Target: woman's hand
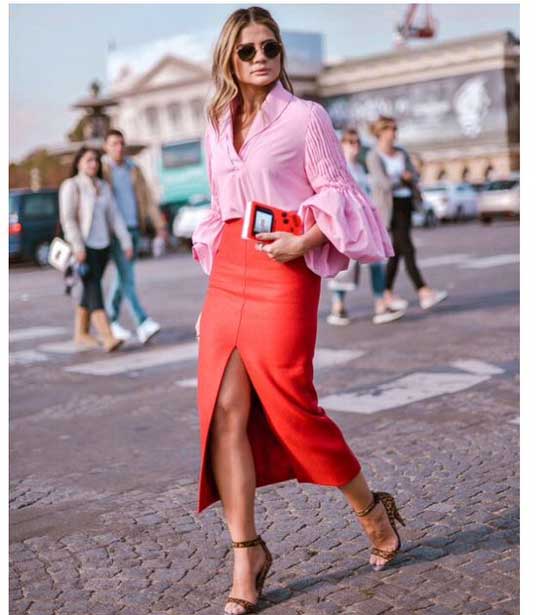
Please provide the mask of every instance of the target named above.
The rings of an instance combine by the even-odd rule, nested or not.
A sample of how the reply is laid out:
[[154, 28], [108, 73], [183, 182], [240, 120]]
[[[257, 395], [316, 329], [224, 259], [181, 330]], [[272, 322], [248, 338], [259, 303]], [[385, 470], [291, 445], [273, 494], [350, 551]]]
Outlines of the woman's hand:
[[200, 324], [202, 313], [203, 312], [200, 312], [195, 325], [195, 329], [197, 340], [200, 336]]
[[80, 263], [84, 263], [86, 260], [86, 252], [84, 251], [80, 251], [75, 253], [75, 257], [79, 264]]
[[412, 183], [413, 179], [413, 175], [410, 171], [406, 170], [405, 170], [401, 176], [402, 181], [406, 184], [408, 184]]
[[[306, 251], [305, 244], [302, 236], [297, 236], [291, 233], [280, 231], [279, 232], [263, 233], [257, 234], [256, 237], [259, 241], [256, 245], [256, 249], [262, 251], [270, 258], [278, 262], [283, 263], [293, 260], [304, 255]], [[273, 240], [271, 243], [263, 243], [261, 242]]]
[[131, 260], [133, 257], [133, 248], [131, 247], [129, 248], [127, 248], [124, 252], [127, 260]]

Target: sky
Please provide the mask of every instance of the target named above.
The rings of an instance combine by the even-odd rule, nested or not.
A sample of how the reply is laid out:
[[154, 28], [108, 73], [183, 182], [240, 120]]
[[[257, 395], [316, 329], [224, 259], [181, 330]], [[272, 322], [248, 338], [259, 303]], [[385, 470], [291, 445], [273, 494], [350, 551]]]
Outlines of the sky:
[[[231, 11], [250, 5], [222, 4], [10, 4], [9, 70], [10, 132], [9, 160], [19, 160], [36, 147], [62, 143], [80, 114], [70, 110], [71, 104], [88, 93], [89, 85], [95, 78], [105, 84], [107, 51], [113, 43], [119, 49], [181, 34], [198, 34], [218, 31]], [[260, 4], [268, 8], [283, 30], [318, 32], [324, 33], [325, 55], [327, 60], [361, 57], [392, 51], [394, 25], [403, 17], [407, 4]], [[519, 4], [435, 4], [430, 7], [439, 27], [436, 41], [445, 41], [485, 33], [508, 30], [519, 36]]]

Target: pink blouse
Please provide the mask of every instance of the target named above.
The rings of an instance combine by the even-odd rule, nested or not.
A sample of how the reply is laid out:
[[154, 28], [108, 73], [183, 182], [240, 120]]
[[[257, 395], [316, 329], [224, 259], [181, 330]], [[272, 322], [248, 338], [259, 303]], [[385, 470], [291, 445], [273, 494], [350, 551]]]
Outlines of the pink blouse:
[[209, 124], [205, 137], [205, 150], [211, 190], [211, 210], [193, 232], [193, 257], [209, 275], [213, 262], [220, 240], [224, 221], [242, 217], [247, 200], [255, 200], [297, 213], [303, 218], [305, 233], [316, 223], [329, 242], [319, 247], [311, 249], [304, 255], [307, 266], [321, 277], [332, 277], [348, 267], [350, 258], [365, 263], [381, 261], [393, 255], [391, 242], [377, 210], [359, 187], [349, 172], [337, 137], [328, 114], [320, 104], [295, 97], [278, 81], [268, 94], [254, 120], [239, 152], [235, 151], [230, 108], [221, 119], [218, 132]]

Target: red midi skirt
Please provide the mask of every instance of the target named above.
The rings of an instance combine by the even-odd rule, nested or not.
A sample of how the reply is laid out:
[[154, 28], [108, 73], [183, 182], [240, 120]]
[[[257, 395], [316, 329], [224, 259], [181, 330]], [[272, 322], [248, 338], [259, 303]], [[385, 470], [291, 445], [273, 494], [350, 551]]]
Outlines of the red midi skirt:
[[316, 338], [321, 279], [307, 267], [302, 257], [281, 265], [256, 249], [254, 240], [241, 240], [242, 219], [233, 219], [224, 224], [219, 248], [215, 256], [201, 318], [198, 364], [198, 404], [201, 434], [201, 465], [199, 481], [198, 513], [220, 498], [209, 458], [209, 433], [219, 389], [226, 365], [234, 349], [238, 350], [253, 387], [251, 407], [247, 430], [254, 461], [257, 487], [292, 479], [329, 486], [344, 486], [360, 472], [361, 467], [338, 427], [319, 405], [313, 382], [313, 360]]

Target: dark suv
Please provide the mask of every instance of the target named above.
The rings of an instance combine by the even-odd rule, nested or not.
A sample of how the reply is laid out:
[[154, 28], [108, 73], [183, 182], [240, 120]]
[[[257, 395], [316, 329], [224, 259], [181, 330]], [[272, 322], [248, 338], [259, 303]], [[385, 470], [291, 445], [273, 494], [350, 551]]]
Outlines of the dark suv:
[[9, 197], [9, 259], [33, 260], [38, 264], [42, 266], [47, 264], [49, 245], [60, 229], [59, 222], [58, 193], [57, 189], [44, 189], [39, 191], [23, 190], [10, 190]]

